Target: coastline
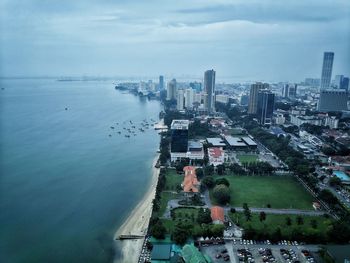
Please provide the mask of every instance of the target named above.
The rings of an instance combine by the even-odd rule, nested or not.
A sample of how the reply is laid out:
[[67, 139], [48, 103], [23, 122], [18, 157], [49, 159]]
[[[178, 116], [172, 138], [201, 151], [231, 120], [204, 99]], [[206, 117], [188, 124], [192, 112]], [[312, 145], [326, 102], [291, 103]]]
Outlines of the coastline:
[[123, 234], [127, 234], [144, 235], [147, 231], [148, 226], [152, 211], [152, 202], [154, 198], [155, 194], [156, 186], [158, 181], [158, 177], [160, 169], [155, 167], [159, 157], [158, 152], [152, 162], [152, 175], [151, 182], [147, 191], [136, 207], [132, 211], [128, 217], [118, 230], [114, 233], [114, 243], [118, 242], [117, 246], [120, 253], [120, 258], [114, 260], [115, 263], [121, 262], [126, 263], [130, 262], [132, 263], [137, 262], [143, 245], [144, 239], [131, 240], [127, 240], [119, 241], [115, 240], [119, 235]]

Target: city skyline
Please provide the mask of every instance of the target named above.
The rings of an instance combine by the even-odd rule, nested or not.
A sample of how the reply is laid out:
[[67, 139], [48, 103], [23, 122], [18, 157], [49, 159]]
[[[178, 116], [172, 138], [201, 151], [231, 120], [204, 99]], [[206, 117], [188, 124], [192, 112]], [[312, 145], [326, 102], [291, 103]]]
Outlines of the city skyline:
[[350, 75], [349, 27], [350, 21], [349, 11], [350, 5], [347, 1], [308, 1], [302, 3], [282, 5], [272, 1], [262, 3], [255, 1], [200, 1], [165, 4], [155, 1], [144, 3], [137, 1], [121, 1], [114, 3], [107, 1], [90, 1], [88, 5], [84, 1], [65, 2], [59, 5], [47, 4], [32, 0], [25, 3], [17, 4], [11, 1], [1, 1], [1, 48], [0, 52], [1, 76], [71, 76], [91, 75], [106, 76], [156, 76], [160, 74], [167, 76], [193, 76], [201, 78], [202, 72], [209, 68], [213, 68], [218, 72], [217, 81], [232, 77], [238, 81], [297, 81], [309, 77], [319, 77], [322, 65], [322, 55], [324, 51], [333, 51], [336, 55], [333, 67], [333, 75]]

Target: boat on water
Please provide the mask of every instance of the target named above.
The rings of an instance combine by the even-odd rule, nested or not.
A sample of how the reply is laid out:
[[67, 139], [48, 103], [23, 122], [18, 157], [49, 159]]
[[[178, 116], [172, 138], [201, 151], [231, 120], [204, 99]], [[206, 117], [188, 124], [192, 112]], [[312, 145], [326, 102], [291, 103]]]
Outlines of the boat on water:
[[125, 137], [130, 138], [130, 135], [125, 135]]
[[114, 126], [109, 127], [112, 129], [114, 129]]

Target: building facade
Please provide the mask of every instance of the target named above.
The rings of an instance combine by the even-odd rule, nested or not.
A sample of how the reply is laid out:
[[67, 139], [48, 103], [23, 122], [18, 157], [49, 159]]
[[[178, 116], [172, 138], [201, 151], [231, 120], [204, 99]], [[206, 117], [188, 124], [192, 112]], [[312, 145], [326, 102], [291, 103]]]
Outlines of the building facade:
[[269, 91], [260, 91], [258, 94], [257, 112], [257, 116], [259, 123], [263, 125], [272, 123], [273, 112], [274, 108], [274, 103], [275, 95]]
[[184, 90], [178, 90], [177, 95], [177, 110], [181, 111], [184, 110]]
[[171, 161], [175, 161], [182, 158], [186, 158], [186, 156], [188, 148], [188, 134], [189, 120], [173, 120], [171, 124], [171, 150], [170, 148], [171, 156]]
[[325, 112], [334, 111], [340, 111], [347, 110], [347, 106], [348, 96], [346, 91], [337, 89], [338, 90], [321, 90], [320, 92], [320, 96], [318, 106], [318, 110], [321, 111]]
[[257, 82], [259, 83], [252, 84], [250, 90], [249, 99], [248, 110], [248, 114], [255, 114], [257, 113], [258, 99], [258, 94], [260, 90], [267, 89], [269, 88], [269, 84], [265, 83]]

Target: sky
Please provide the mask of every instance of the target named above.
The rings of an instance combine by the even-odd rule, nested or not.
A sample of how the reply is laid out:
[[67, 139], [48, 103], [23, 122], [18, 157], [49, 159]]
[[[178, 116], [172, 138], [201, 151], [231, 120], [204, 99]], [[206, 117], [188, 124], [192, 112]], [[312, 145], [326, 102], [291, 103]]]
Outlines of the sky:
[[335, 52], [333, 75], [339, 74], [350, 75], [350, 0], [344, 0], [204, 0], [55, 0], [0, 0], [0, 76], [141, 76], [147, 78], [163, 75], [167, 77], [202, 78], [205, 70], [214, 68], [218, 80], [230, 79], [240, 81], [299, 81], [307, 77], [320, 78], [324, 50]]

